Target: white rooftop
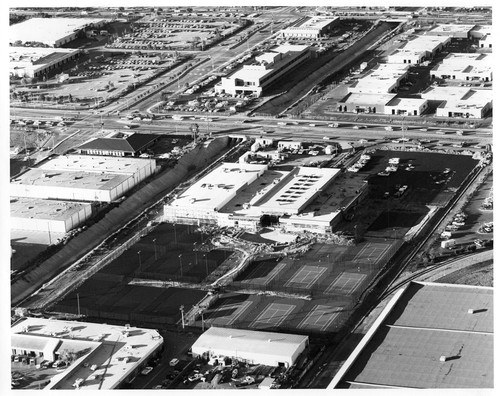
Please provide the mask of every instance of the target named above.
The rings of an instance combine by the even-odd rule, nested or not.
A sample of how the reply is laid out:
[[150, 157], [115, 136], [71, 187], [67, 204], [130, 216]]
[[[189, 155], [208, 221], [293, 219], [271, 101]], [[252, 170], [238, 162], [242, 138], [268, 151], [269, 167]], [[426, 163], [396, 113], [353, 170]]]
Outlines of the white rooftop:
[[18, 197], [10, 199], [10, 214], [11, 218], [31, 218], [51, 220], [58, 220], [62, 221], [81, 211], [84, 206], [91, 206], [91, 203], [62, 201], [58, 200], [48, 200], [33, 198], [25, 198]]
[[385, 105], [395, 97], [396, 97], [396, 94], [383, 93], [381, 94], [369, 94], [353, 92], [348, 97], [343, 103], [356, 104], [368, 104], [372, 106], [375, 105]]
[[256, 204], [262, 212], [269, 213], [276, 213], [297, 214], [309, 203], [314, 199], [318, 192], [324, 188], [340, 171], [340, 169], [304, 167], [299, 167], [294, 169], [285, 176], [266, 194]]
[[404, 50], [420, 52], [421, 51], [433, 51], [437, 47], [442, 44], [446, 44], [450, 39], [450, 37], [446, 36], [421, 35], [416, 38], [408, 42], [403, 48]]
[[254, 180], [267, 169], [267, 165], [230, 163], [222, 163], [221, 165], [195, 183], [169, 204], [170, 206], [179, 207], [186, 207], [191, 206], [199, 209], [218, 210], [230, 199], [232, 199], [240, 189]]
[[451, 34], [456, 33], [467, 33], [472, 30], [475, 26], [474, 24], [439, 24], [428, 32], [428, 34], [430, 34], [437, 33], [435, 34], [447, 33]]
[[9, 27], [9, 42], [13, 43], [17, 41], [26, 42], [42, 42], [50, 45], [58, 40], [67, 36], [91, 24], [99, 24], [103, 22], [103, 19], [88, 18], [32, 18]]
[[293, 356], [297, 349], [308, 338], [307, 336], [281, 333], [275, 333], [269, 332], [212, 327], [204, 332], [193, 345], [192, 349], [221, 350], [227, 350], [238, 351], [238, 353], [251, 353], [255, 355], [267, 355], [288, 357]]
[[[62, 341], [59, 350], [66, 349], [83, 354], [66, 369], [52, 378], [51, 382], [45, 389], [72, 389], [76, 379], [81, 378], [85, 380], [80, 389], [86, 390], [113, 389], [139, 366], [163, 343], [163, 339], [156, 330], [137, 328], [133, 327], [128, 329], [123, 326], [39, 318], [27, 318], [11, 327], [11, 335], [16, 344], [23, 343], [27, 345], [44, 345], [43, 339]], [[99, 368], [95, 371], [91, 370], [91, 366], [95, 364]], [[95, 374], [99, 374], [99, 380], [90, 378]], [[124, 357], [130, 357], [129, 361], [125, 363]], [[88, 367], [84, 367], [84, 363], [88, 363]], [[125, 336], [124, 332], [128, 332], [128, 336]]]
[[103, 172], [107, 173], [128, 175], [135, 173], [149, 164], [155, 161], [150, 159], [130, 157], [100, 156], [78, 155], [62, 155], [53, 158], [49, 161], [39, 166], [38, 168], [47, 171], [83, 171], [93, 173], [99, 173]]

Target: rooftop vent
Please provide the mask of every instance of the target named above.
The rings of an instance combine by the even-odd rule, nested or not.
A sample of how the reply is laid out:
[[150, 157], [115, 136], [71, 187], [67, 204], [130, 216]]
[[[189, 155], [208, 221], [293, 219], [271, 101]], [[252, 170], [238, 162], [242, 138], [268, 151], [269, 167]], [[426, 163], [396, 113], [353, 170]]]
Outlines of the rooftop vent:
[[441, 361], [439, 362], [445, 362], [449, 360], [451, 358], [446, 356], [442, 355], [444, 356], [441, 356], [439, 360]]
[[480, 311], [478, 309], [474, 309], [470, 308], [472, 309], [468, 309], [468, 314], [474, 314]]

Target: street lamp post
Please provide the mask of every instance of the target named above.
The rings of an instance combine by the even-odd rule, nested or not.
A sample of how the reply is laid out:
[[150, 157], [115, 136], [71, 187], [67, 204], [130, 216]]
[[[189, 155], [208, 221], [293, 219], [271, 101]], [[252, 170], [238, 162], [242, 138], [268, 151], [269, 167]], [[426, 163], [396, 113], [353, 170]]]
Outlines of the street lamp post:
[[176, 224], [173, 224], [174, 232], [174, 241], [177, 246], [177, 241], [176, 228]]
[[138, 254], [139, 262], [139, 268], [142, 273], [142, 263], [141, 256], [141, 252], [140, 250], [136, 253]]
[[158, 260], [157, 255], [157, 251], [156, 238], [154, 238], [153, 241], [154, 247], [155, 257], [155, 261], [157, 261]]
[[206, 268], [207, 278], [209, 274], [208, 269], [208, 265], [207, 256], [205, 253], [203, 256], [205, 259]]
[[79, 297], [79, 293], [76, 294], [77, 298], [77, 304], [78, 316], [80, 316], [80, 304]]
[[177, 257], [179, 257], [180, 267], [180, 274], [182, 278], [183, 275], [182, 260], [182, 254], [178, 254], [180, 255]]

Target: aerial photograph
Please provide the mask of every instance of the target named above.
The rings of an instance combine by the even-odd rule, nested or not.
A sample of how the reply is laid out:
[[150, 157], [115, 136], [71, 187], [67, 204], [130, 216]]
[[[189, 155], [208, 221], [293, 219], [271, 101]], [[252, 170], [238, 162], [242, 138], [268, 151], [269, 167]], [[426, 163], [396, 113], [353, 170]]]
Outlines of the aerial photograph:
[[27, 390], [250, 390], [475, 390], [488, 394], [494, 389], [493, 274], [493, 100], [492, 7], [467, 4], [457, 6], [334, 5], [325, 5], [173, 5], [65, 7], [8, 7], [8, 111], [10, 148], [8, 198], [6, 261], [10, 255], [10, 291], [6, 284], [10, 332], [10, 362], [2, 366], [8, 392]]

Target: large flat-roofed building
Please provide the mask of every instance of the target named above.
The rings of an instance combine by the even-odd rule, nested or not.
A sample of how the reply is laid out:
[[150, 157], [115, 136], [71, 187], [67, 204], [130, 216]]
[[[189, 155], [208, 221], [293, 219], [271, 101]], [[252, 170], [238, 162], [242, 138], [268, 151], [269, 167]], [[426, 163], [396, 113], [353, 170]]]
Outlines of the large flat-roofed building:
[[240, 94], [261, 96], [264, 90], [274, 82], [310, 57], [309, 46], [303, 45], [280, 45], [267, 52], [255, 57], [252, 64], [245, 65], [241, 68], [226, 77], [222, 77], [221, 81], [215, 87], [216, 92], [229, 94], [234, 96]]
[[77, 58], [80, 54], [82, 50], [76, 49], [48, 48], [38, 47], [9, 47], [9, 72], [11, 76], [20, 77], [39, 77], [61, 67], [66, 63]]
[[473, 118], [477, 119], [484, 118], [487, 113], [492, 109], [492, 94], [491, 90], [476, 90], [466, 87], [460, 87], [452, 86], [450, 87], [430, 87], [421, 93], [421, 97], [425, 99], [443, 102], [436, 108], [436, 116], [445, 117], [450, 117]]
[[78, 153], [89, 155], [118, 156], [134, 156], [143, 153], [159, 139], [159, 135], [134, 133], [115, 133], [115, 132], [108, 136], [101, 138], [93, 138], [80, 146], [76, 149]]
[[412, 282], [404, 289], [399, 290], [380, 315], [332, 380], [327, 389], [347, 388], [372, 389], [386, 388], [413, 389], [448, 388], [493, 388], [493, 288], [472, 286], [417, 282]]
[[231, 163], [223, 163], [204, 177], [199, 180], [169, 203], [164, 208], [164, 220], [169, 221], [178, 222], [183, 220], [187, 221], [216, 222], [218, 211], [231, 200], [243, 189], [248, 185], [252, 183], [260, 177], [268, 167], [267, 165], [262, 165]]
[[445, 57], [442, 62], [435, 66], [430, 73], [432, 78], [438, 78], [455, 80], [488, 82], [492, 81], [492, 62], [491, 55], [486, 54], [468, 53], [451, 53]]
[[282, 366], [289, 367], [293, 365], [296, 360], [308, 345], [309, 341], [307, 336], [282, 333], [277, 333], [225, 328], [211, 327], [201, 335], [193, 345], [192, 350], [193, 356], [201, 356], [205, 354], [212, 356], [230, 357], [253, 364], [260, 364], [272, 366]]
[[[69, 365], [54, 375], [48, 374], [50, 380], [43, 389], [48, 390], [62, 389], [102, 390], [119, 388], [137, 376], [150, 359], [159, 355], [163, 347], [163, 339], [156, 330], [115, 325], [110, 325], [86, 322], [68, 321], [29, 317], [17, 322], [11, 329], [11, 354], [25, 359], [35, 367], [44, 361], [51, 362], [67, 359]], [[11, 365], [11, 371], [17, 371], [17, 364], [20, 368], [24, 363], [14, 361]]]
[[492, 50], [492, 40], [493, 36], [492, 34], [493, 28], [492, 30], [492, 25], [477, 25], [471, 32], [470, 34], [472, 38], [478, 39], [478, 48], [483, 49], [481, 50], [487, 49]]
[[427, 32], [428, 35], [445, 36], [449, 37], [466, 39], [470, 37], [472, 31], [475, 26], [474, 24], [440, 24]]
[[398, 88], [400, 84], [407, 76], [409, 65], [400, 64], [381, 63], [383, 64], [379, 64], [356, 82], [348, 87], [348, 92], [352, 93], [369, 94], [385, 94], [393, 92]]
[[49, 160], [37, 167], [33, 168], [11, 180], [10, 187], [10, 193], [12, 197], [19, 197], [81, 201], [95, 201], [110, 202], [119, 198], [126, 192], [148, 177], [152, 175], [156, 167], [155, 160], [150, 159], [71, 155], [63, 155]]
[[11, 229], [16, 230], [37, 231], [59, 233], [65, 233], [80, 225], [92, 215], [92, 207], [90, 203], [36, 199], [30, 198], [11, 198], [10, 203], [10, 209]]
[[[234, 164], [224, 163], [164, 206], [164, 220], [170, 222], [182, 222], [194, 224], [216, 224], [220, 226], [239, 227], [254, 231], [258, 229], [264, 217], [272, 216], [278, 219], [279, 224], [286, 229], [290, 226], [290, 230], [297, 231], [298, 223], [305, 224], [301, 229], [322, 233], [331, 232], [334, 224], [340, 217], [338, 207], [311, 214], [307, 209], [311, 203], [335, 178], [340, 173], [340, 169], [303, 167], [297, 167], [290, 170], [270, 169], [266, 166], [244, 163]], [[300, 219], [291, 226], [290, 217]]]
[[300, 20], [295, 24], [280, 31], [279, 34], [282, 38], [298, 38], [317, 39], [327, 34], [336, 25], [339, 18], [337, 17], [333, 18], [329, 18], [317, 16], [312, 17], [306, 17]]
[[375, 113], [382, 114], [384, 113], [386, 104], [396, 97], [396, 94], [383, 93], [377, 94], [350, 93], [337, 104], [337, 110], [340, 112], [367, 113]]
[[403, 98], [395, 97], [386, 104], [384, 110], [385, 114], [393, 115], [412, 116], [418, 116], [423, 114], [427, 110], [428, 106], [428, 99], [410, 98]]
[[450, 36], [421, 35], [405, 44], [403, 47], [396, 50], [387, 56], [387, 63], [419, 64], [426, 60], [434, 57], [437, 53], [442, 51], [445, 46], [449, 44], [451, 40]]
[[9, 41], [10, 45], [14, 45], [30, 43], [41, 43], [51, 47], [59, 47], [76, 39], [81, 32], [88, 28], [90, 29], [102, 27], [108, 22], [104, 19], [88, 18], [32, 18], [10, 26], [9, 29]]

